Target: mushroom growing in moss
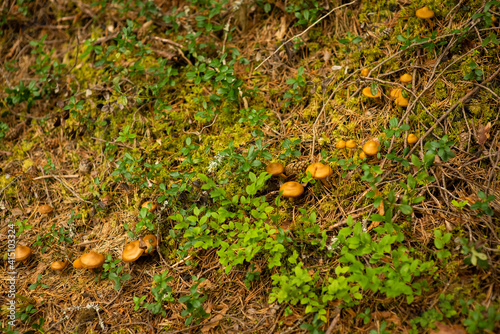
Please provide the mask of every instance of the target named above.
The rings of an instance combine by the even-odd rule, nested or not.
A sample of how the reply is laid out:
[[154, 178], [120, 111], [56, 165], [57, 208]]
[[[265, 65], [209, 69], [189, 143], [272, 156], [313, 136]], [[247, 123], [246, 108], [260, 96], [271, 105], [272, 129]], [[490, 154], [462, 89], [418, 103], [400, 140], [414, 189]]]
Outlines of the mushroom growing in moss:
[[[133, 262], [137, 260], [144, 252], [146, 247], [143, 240], [136, 240], [127, 244], [124, 248], [122, 254], [122, 260], [125, 262]], [[142, 241], [144, 248], [141, 247], [140, 242]]]
[[53, 212], [53, 208], [50, 206], [46, 204], [42, 204], [38, 209], [38, 211], [40, 214], [44, 214], [48, 215], [52, 213]]
[[379, 143], [373, 140], [369, 140], [363, 145], [362, 149], [365, 154], [370, 157], [373, 156], [377, 155], [377, 154], [379, 150]]
[[423, 7], [417, 10], [416, 11], [415, 13], [418, 18], [425, 19], [427, 20], [433, 17], [434, 17], [434, 13], [431, 9], [426, 6]]
[[412, 80], [412, 76], [410, 74], [406, 73], [404, 74], [400, 77], [400, 81], [404, 84], [410, 83]]
[[357, 146], [355, 141], [353, 140], [349, 140], [346, 142], [346, 146], [349, 150], [349, 157], [353, 156], [352, 155], [352, 152]]
[[141, 208], [147, 208], [149, 212], [152, 212], [156, 210], [157, 206], [157, 204], [155, 202], [151, 201], [145, 201], [141, 206]]
[[285, 169], [285, 168], [282, 163], [276, 162], [275, 162], [268, 164], [266, 167], [266, 172], [270, 174], [274, 177], [275, 176], [279, 176], [283, 178], [287, 178], [286, 177], [283, 173]]
[[299, 183], [295, 181], [288, 181], [290, 182], [286, 182], [281, 186], [279, 191], [282, 192], [282, 196], [291, 200], [292, 201], [302, 195], [304, 191], [304, 187]]
[[325, 185], [329, 185], [326, 183], [326, 179], [334, 172], [330, 166], [317, 162], [318, 163], [313, 163], [306, 169], [306, 173], [310, 172], [312, 177], [315, 179], [319, 180]]
[[144, 251], [143, 255], [148, 255], [152, 253], [156, 249], [158, 242], [157, 238], [156, 236], [152, 234], [149, 234], [145, 236], [141, 239], [145, 242], [146, 248]]
[[104, 255], [101, 254], [94, 251], [89, 251], [91, 252], [83, 254], [80, 258], [80, 261], [83, 268], [89, 269], [93, 269], [101, 267], [104, 263], [105, 259]]
[[362, 90], [362, 94], [366, 97], [375, 99], [376, 98], [380, 98], [381, 94], [381, 89], [379, 88], [378, 87], [376, 95], [373, 95], [371, 91], [371, 87], [366, 87]]
[[52, 270], [60, 273], [61, 272], [62, 272], [67, 265], [67, 262], [61, 261], [58, 260], [53, 262], [50, 267], [51, 269]]
[[367, 77], [370, 71], [368, 68], [363, 68], [360, 72], [360, 76], [365, 77]]
[[408, 144], [412, 145], [416, 143], [418, 139], [418, 137], [414, 134], [408, 134], [407, 139]]
[[14, 252], [15, 254], [15, 261], [18, 262], [24, 261], [26, 260], [31, 256], [32, 252], [30, 247], [22, 245], [20, 245], [16, 247]]
[[80, 258], [77, 258], [72, 264], [75, 269], [82, 269], [83, 267], [82, 263]]
[[402, 89], [400, 88], [395, 88], [391, 89], [391, 90], [389, 94], [390, 99], [393, 100], [397, 99], [400, 95], [401, 96]]
[[395, 99], [395, 104], [398, 106], [404, 107], [408, 106], [409, 102], [409, 100], [401, 95]]

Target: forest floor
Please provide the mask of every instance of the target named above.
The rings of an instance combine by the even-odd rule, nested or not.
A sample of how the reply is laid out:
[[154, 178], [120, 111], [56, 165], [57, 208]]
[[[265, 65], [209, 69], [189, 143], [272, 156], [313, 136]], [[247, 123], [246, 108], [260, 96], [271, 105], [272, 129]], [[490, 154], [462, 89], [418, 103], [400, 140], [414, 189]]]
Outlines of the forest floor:
[[[0, 151], [1, 329], [11, 333], [499, 333], [500, 193], [500, 79], [499, 2], [474, 0], [300, 1], [129, 0], [33, 1], [10, 0], [0, 4]], [[104, 264], [93, 269], [75, 268], [79, 262], [88, 267], [87, 254], [100, 253]], [[297, 198], [286, 198], [280, 187], [289, 181], [304, 192]], [[281, 175], [271, 176], [265, 168], [274, 161], [286, 166]], [[134, 240], [144, 240], [126, 247], [138, 256], [125, 262], [124, 247]], [[27, 245], [33, 254], [21, 261], [21, 248]], [[50, 270], [56, 260], [67, 264], [63, 270]], [[318, 165], [331, 174], [321, 180]], [[415, 14], [434, 12], [432, 17], [420, 18]], [[376, 152], [364, 152], [370, 144]], [[156, 237], [159, 247], [150, 246]]]

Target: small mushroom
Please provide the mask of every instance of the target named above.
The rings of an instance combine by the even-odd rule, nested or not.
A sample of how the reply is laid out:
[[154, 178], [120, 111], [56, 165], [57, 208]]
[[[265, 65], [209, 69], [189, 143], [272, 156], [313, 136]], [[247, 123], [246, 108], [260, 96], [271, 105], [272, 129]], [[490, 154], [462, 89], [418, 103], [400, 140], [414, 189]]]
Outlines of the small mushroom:
[[359, 158], [363, 160], [363, 159], [367, 158], [366, 154], [362, 151], [361, 151], [359, 155]]
[[336, 148], [340, 150], [342, 150], [342, 151], [344, 155], [344, 157], [348, 158], [347, 157], [345, 153], [346, 142], [343, 140], [341, 140], [336, 143]]
[[401, 95], [395, 99], [395, 103], [397, 106], [404, 107], [408, 106], [409, 102], [409, 100]]
[[41, 214], [47, 214], [47, 215], [53, 212], [53, 208], [45, 203], [38, 208], [38, 212]]
[[83, 267], [82, 263], [80, 258], [76, 259], [75, 262], [74, 260], [72, 264], [75, 269], [82, 269]]
[[404, 74], [400, 77], [400, 81], [404, 84], [410, 83], [412, 80], [412, 76], [410, 74], [406, 73]]
[[104, 263], [105, 261], [105, 257], [101, 254], [94, 251], [91, 251], [88, 253], [83, 254], [80, 258], [81, 263], [83, 268], [89, 269], [93, 269], [101, 267]]
[[352, 155], [352, 152], [356, 147], [357, 146], [355, 141], [353, 140], [349, 140], [346, 142], [346, 146], [349, 150], [349, 157], [353, 156]]
[[[136, 261], [144, 252], [145, 250], [145, 244], [143, 249], [140, 246], [140, 241], [141, 240], [136, 240], [129, 243], [125, 246], [123, 251], [122, 254], [122, 260], [127, 263]], [[145, 243], [142, 239], [143, 243], [144, 244]]]
[[418, 137], [414, 134], [408, 134], [407, 139], [408, 144], [412, 145], [416, 143], [418, 141]]
[[427, 20], [433, 17], [434, 17], [434, 13], [431, 9], [426, 6], [423, 7], [417, 10], [416, 11], [415, 13], [418, 18], [425, 19]]
[[391, 100], [393, 100], [397, 99], [400, 95], [401, 96], [402, 89], [400, 88], [394, 88], [390, 91], [389, 96]]
[[377, 154], [379, 149], [379, 143], [373, 140], [369, 140], [363, 145], [362, 149], [364, 153], [368, 156], [373, 156]]
[[375, 99], [376, 98], [380, 98], [381, 94], [381, 89], [379, 88], [378, 87], [376, 95], [373, 95], [371, 91], [371, 87], [366, 87], [362, 90], [362, 94], [366, 97]]
[[367, 77], [370, 71], [368, 68], [363, 68], [362, 70], [361, 68], [360, 75], [360, 76], [365, 77]]
[[282, 192], [282, 196], [291, 200], [292, 201], [302, 195], [304, 191], [304, 187], [299, 183], [295, 181], [288, 181], [290, 182], [286, 182], [281, 186], [279, 191]]
[[432, 29], [433, 25], [433, 24], [431, 20], [430, 20], [433, 16], [434, 18], [434, 13], [431, 9], [426, 6], [425, 6], [415, 11], [415, 13], [418, 18], [426, 20], [429, 24]]
[[274, 177], [275, 176], [279, 176], [283, 178], [287, 178], [286, 177], [283, 173], [285, 169], [285, 168], [282, 163], [276, 162], [275, 162], [268, 164], [266, 167], [266, 172], [270, 174]]
[[62, 272], [67, 265], [67, 262], [61, 261], [58, 260], [53, 262], [50, 267], [51, 269], [52, 270], [60, 273], [61, 272]]
[[153, 253], [157, 246], [158, 242], [157, 238], [156, 236], [152, 234], [148, 234], [142, 238], [146, 246], [146, 248], [144, 251], [143, 255], [148, 255], [152, 253]]
[[15, 261], [18, 262], [24, 261], [28, 259], [31, 256], [32, 252], [31, 248], [27, 246], [21, 245], [20, 245], [15, 248]]
[[317, 162], [318, 163], [313, 163], [306, 169], [306, 173], [310, 172], [312, 177], [315, 179], [319, 180], [325, 185], [329, 185], [326, 183], [326, 179], [334, 172], [330, 166]]
[[141, 208], [148, 208], [148, 211], [151, 212], [155, 211], [157, 207], [157, 204], [155, 202], [151, 201], [145, 201], [141, 206]]

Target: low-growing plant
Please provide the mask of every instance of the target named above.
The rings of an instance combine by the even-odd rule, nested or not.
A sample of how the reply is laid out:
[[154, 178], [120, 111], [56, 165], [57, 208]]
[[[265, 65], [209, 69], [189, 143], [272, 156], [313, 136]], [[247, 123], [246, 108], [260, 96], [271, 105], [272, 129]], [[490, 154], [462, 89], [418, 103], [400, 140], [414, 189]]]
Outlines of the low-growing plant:
[[123, 282], [128, 280], [131, 278], [130, 274], [122, 274], [123, 266], [118, 266], [122, 259], [117, 259], [113, 260], [111, 254], [108, 254], [105, 261], [103, 265], [103, 270], [101, 274], [95, 278], [96, 282], [100, 276], [100, 279], [108, 279], [114, 281], [114, 288], [116, 291], [120, 290]]
[[151, 290], [155, 302], [151, 303], [144, 302], [147, 296], [138, 297], [134, 296], [133, 298], [135, 305], [134, 310], [137, 311], [141, 306], [154, 314], [161, 314], [164, 318], [166, 315], [166, 311], [163, 305], [165, 302], [170, 303], [175, 301], [172, 295], [172, 288], [167, 284], [174, 278], [168, 275], [168, 270], [164, 270], [161, 274], [153, 276], [153, 286]]
[[41, 287], [45, 289], [49, 288], [49, 285], [45, 284], [41, 282], [41, 274], [38, 274], [36, 282], [30, 285], [29, 288], [30, 290], [34, 290], [38, 287]]
[[202, 296], [202, 295], [198, 290], [198, 285], [206, 279], [202, 278], [198, 279], [196, 276], [192, 276], [193, 285], [190, 288], [190, 294], [181, 297], [177, 300], [181, 303], [185, 304], [186, 308], [181, 312], [181, 316], [187, 317], [185, 321], [185, 325], [190, 325], [194, 321], [198, 323], [205, 318], [209, 316], [203, 307], [203, 303], [206, 299], [206, 296]]

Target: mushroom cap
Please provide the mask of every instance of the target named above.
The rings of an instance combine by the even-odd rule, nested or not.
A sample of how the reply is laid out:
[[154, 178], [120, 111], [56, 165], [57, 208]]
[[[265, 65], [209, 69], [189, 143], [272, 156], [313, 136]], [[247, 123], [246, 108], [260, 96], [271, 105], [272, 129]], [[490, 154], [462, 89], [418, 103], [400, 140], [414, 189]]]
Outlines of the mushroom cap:
[[400, 81], [403, 83], [408, 83], [412, 81], [412, 76], [410, 74], [406, 73], [404, 74], [400, 77]]
[[21, 245], [20, 245], [15, 248], [15, 261], [20, 262], [20, 261], [24, 261], [29, 258], [32, 253], [31, 248], [27, 246]]
[[365, 159], [366, 157], [366, 155], [363, 150], [361, 153], [360, 151], [359, 158], [361, 159]]
[[418, 18], [425, 19], [429, 19], [433, 17], [434, 17], [434, 13], [431, 9], [426, 6], [423, 7], [419, 9], [415, 11], [417, 12], [415, 13]]
[[306, 173], [310, 172], [312, 177], [319, 180], [324, 179], [325, 179], [333, 173], [332, 169], [329, 165], [325, 165], [321, 163], [317, 162], [312, 164], [306, 169]]
[[402, 89], [400, 88], [394, 88], [390, 91], [389, 96], [391, 99], [395, 99], [399, 97], [400, 96], [401, 96]]
[[157, 246], [158, 242], [157, 238], [156, 236], [152, 234], [149, 234], [145, 236], [141, 239], [145, 242], [146, 246], [146, 248], [143, 255], [150, 254], [154, 251]]
[[376, 141], [370, 140], [363, 145], [362, 149], [364, 153], [368, 156], [373, 156], [377, 154], [378, 153], [379, 145]]
[[101, 254], [94, 251], [91, 251], [88, 253], [83, 254], [80, 258], [80, 262], [81, 262], [83, 268], [90, 269], [101, 267], [105, 261], [105, 257]]
[[73, 264], [72, 264], [75, 269], [79, 269], [83, 268], [83, 266], [80, 258], [76, 259], [74, 262], [73, 260]]
[[133, 262], [137, 260], [144, 252], [145, 251], [144, 249], [139, 247], [140, 245], [140, 240], [136, 240], [129, 243], [125, 246], [123, 251], [122, 254], [122, 260], [125, 262]]
[[415, 134], [409, 134], [407, 138], [407, 142], [410, 144], [413, 144], [417, 142], [418, 138]]
[[284, 171], [284, 165], [278, 162], [274, 162], [269, 164], [266, 167], [266, 172], [272, 175], [272, 176], [276, 176], [282, 174]]
[[346, 147], [350, 149], [352, 149], [356, 148], [356, 142], [353, 140], [348, 140], [346, 143]]
[[363, 68], [362, 70], [361, 68], [360, 75], [364, 77], [368, 76], [368, 75], [370, 71], [368, 68]]
[[282, 190], [283, 194], [282, 197], [289, 198], [296, 198], [302, 195], [304, 191], [304, 187], [299, 183], [295, 181], [290, 181], [285, 183], [281, 186], [279, 190], [281, 192]]
[[371, 87], [366, 87], [362, 90], [362, 94], [367, 97], [372, 98], [379, 98], [381, 95], [381, 89], [379, 88], [378, 87], [376, 95], [372, 95], [371, 91]]
[[343, 140], [341, 140], [337, 142], [336, 147], [338, 149], [344, 149], [346, 146], [346, 142]]
[[405, 107], [408, 106], [409, 102], [409, 100], [408, 99], [403, 97], [404, 96], [400, 96], [396, 98], [395, 102], [397, 106]]
[[54, 209], [50, 206], [46, 204], [41, 205], [38, 209], [38, 212], [42, 214], [50, 214], [53, 210]]
[[53, 262], [50, 267], [52, 270], [57, 271], [63, 270], [67, 265], [67, 262], [61, 261], [58, 260], [58, 261]]
[[149, 209], [149, 212], [153, 212], [157, 208], [157, 204], [155, 202], [151, 201], [148, 201], [144, 202], [141, 206], [141, 208], [149, 208], [149, 204], [151, 204], [151, 209]]

